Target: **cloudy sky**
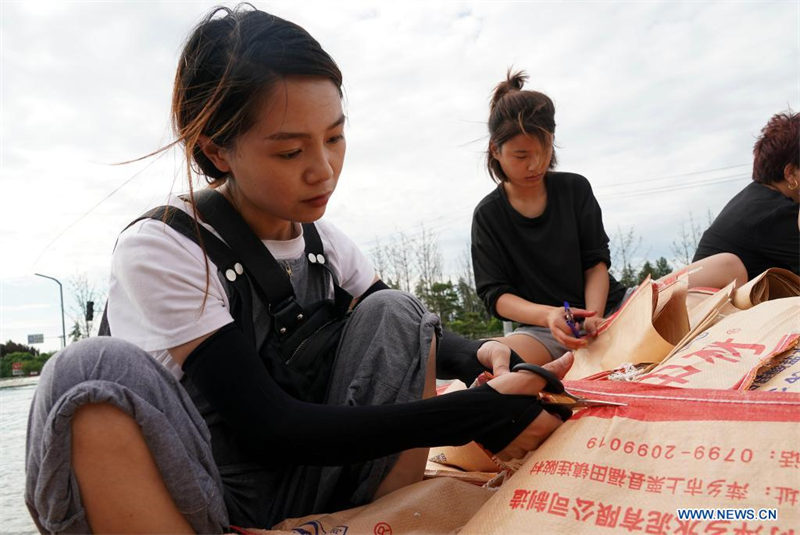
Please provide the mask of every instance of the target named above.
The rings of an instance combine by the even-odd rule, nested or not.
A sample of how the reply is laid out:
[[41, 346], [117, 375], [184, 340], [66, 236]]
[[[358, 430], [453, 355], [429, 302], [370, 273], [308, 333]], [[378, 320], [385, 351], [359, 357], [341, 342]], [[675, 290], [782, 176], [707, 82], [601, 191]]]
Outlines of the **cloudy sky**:
[[[671, 246], [691, 213], [701, 224], [749, 181], [752, 143], [772, 113], [800, 107], [800, 1], [714, 2], [464, 2], [431, 0], [424, 2], [254, 2], [258, 7], [303, 25], [339, 63], [345, 77], [348, 155], [338, 190], [325, 214], [365, 249], [391, 241], [400, 232], [417, 235], [422, 225], [438, 235], [448, 272], [457, 272], [468, 245], [472, 209], [494, 187], [483, 168], [489, 95], [511, 65], [530, 74], [529, 87], [548, 93], [556, 104], [558, 168], [587, 175], [603, 209], [608, 235], [632, 228], [643, 238], [641, 256], [674, 258]], [[4, 2], [0, 3], [1, 36], [0, 243], [0, 340], [26, 341], [27, 334], [44, 333], [43, 350], [59, 347], [60, 326], [57, 284], [32, 274], [45, 273], [64, 282], [68, 330], [71, 302], [67, 281], [84, 272], [99, 287], [104, 286], [115, 237], [128, 221], [186, 186], [179, 159], [173, 153], [131, 165], [112, 164], [142, 156], [170, 141], [169, 112], [171, 81], [182, 41], [212, 2]]]

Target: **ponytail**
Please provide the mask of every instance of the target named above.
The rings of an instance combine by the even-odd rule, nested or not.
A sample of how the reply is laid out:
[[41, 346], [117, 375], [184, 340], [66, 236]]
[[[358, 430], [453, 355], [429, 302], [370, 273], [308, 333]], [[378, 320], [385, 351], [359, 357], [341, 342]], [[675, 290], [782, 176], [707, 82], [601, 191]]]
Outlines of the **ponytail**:
[[[535, 91], [522, 89], [529, 78], [524, 71], [513, 71], [509, 69], [505, 80], [495, 87], [490, 103], [490, 111], [488, 126], [490, 136], [487, 154], [487, 168], [492, 179], [499, 183], [508, 180], [500, 164], [491, 154], [492, 145], [499, 148], [508, 140], [520, 134], [536, 137], [543, 146], [551, 146], [554, 140], [555, 128], [555, 109], [552, 100], [545, 94]], [[550, 163], [550, 169], [554, 168], [558, 161], [554, 151]]]
[[506, 80], [500, 83], [495, 87], [490, 104], [490, 113], [494, 112], [497, 103], [508, 93], [512, 91], [521, 91], [525, 82], [528, 80], [527, 74], [523, 71], [512, 72], [510, 67], [507, 72], [507, 76]]

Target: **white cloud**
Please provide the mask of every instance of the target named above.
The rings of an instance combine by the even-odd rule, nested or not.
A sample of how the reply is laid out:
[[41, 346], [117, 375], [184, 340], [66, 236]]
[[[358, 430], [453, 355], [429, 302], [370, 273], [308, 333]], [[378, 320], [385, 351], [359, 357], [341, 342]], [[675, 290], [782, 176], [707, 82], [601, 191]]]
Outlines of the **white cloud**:
[[[336, 59], [344, 73], [348, 119], [348, 156], [340, 186], [327, 215], [366, 248], [400, 230], [413, 234], [422, 222], [439, 232], [452, 272], [467, 242], [472, 208], [493, 186], [483, 168], [489, 95], [510, 65], [529, 71], [531, 87], [547, 92], [556, 102], [560, 167], [587, 175], [603, 207], [608, 232], [634, 225], [644, 235], [653, 254], [671, 256], [669, 246], [689, 209], [702, 220], [708, 208], [716, 213], [747, 180], [626, 198], [619, 190], [680, 184], [721, 175], [674, 176], [750, 162], [753, 139], [771, 114], [791, 106], [798, 108], [799, 21], [796, 4], [788, 2], [497, 2], [351, 2], [255, 3], [306, 27]], [[37, 269], [66, 277], [76, 272], [105, 273], [117, 233], [126, 223], [184, 183], [178, 164], [168, 155], [156, 164], [107, 165], [147, 154], [169, 141], [168, 115], [173, 72], [183, 38], [213, 2], [47, 3], [2, 3], [2, 166], [0, 178], [0, 278], [27, 275]], [[92, 207], [130, 178], [130, 182], [92, 211]], [[639, 181], [643, 184], [622, 188], [613, 185]], [[747, 176], [747, 166], [731, 171]]]

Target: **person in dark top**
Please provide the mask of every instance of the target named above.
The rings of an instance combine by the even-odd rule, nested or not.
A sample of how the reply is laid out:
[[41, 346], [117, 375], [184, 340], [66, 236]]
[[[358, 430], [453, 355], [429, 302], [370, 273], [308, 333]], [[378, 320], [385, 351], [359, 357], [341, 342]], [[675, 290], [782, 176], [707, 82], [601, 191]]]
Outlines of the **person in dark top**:
[[800, 196], [800, 115], [796, 113], [780, 113], [773, 116], [762, 130], [753, 150], [754, 158], [752, 177], [753, 181], [731, 199], [702, 236], [693, 260], [697, 261], [721, 252], [729, 252], [737, 255], [746, 267], [749, 279], [772, 267], [781, 267], [800, 275], [800, 224], [799, 218]]
[[[244, 4], [236, 8], [214, 8], [197, 26], [183, 48], [174, 84], [173, 111], [176, 141], [185, 151], [189, 177], [207, 180], [222, 203], [214, 218], [200, 207], [204, 192], [170, 200], [171, 212], [190, 219], [189, 229], [230, 236], [230, 222], [239, 236], [251, 238], [242, 249], [229, 242], [243, 264], [215, 265], [209, 253], [215, 240], [189, 239], [161, 218], [141, 220], [122, 235], [112, 259], [112, 278], [107, 317], [112, 337], [98, 337], [73, 344], [46, 362], [30, 411], [26, 449], [26, 505], [41, 532], [222, 533], [231, 525], [268, 528], [283, 519], [355, 506], [422, 479], [428, 447], [476, 441], [503, 459], [517, 458], [536, 448], [563, 420], [545, 409], [538, 395], [546, 383], [538, 374], [508, 371], [517, 362], [508, 347], [495, 341], [470, 341], [442, 331], [439, 320], [412, 295], [386, 288], [355, 244], [333, 226], [319, 222], [336, 187], [345, 156], [342, 74], [334, 61], [302, 27]], [[278, 321], [311, 322], [295, 305], [324, 304], [335, 290], [345, 291], [345, 309], [330, 371], [322, 376], [324, 398], [318, 402], [292, 393], [300, 383], [281, 383], [299, 349], [286, 360]], [[472, 381], [485, 370], [496, 376], [483, 386], [436, 396], [435, 377]], [[288, 269], [276, 275], [250, 271], [250, 260], [269, 254]], [[291, 284], [295, 296], [273, 309], [266, 288], [283, 280]], [[570, 356], [547, 365], [555, 377], [563, 377], [572, 362]], [[305, 253], [315, 236], [325, 253]], [[229, 283], [252, 286], [250, 293], [234, 293]], [[311, 367], [326, 355], [305, 355]]]
[[[553, 101], [541, 92], [522, 89], [527, 78], [524, 72], [509, 72], [507, 79], [496, 87], [491, 103], [488, 125], [490, 137], [486, 166], [497, 187], [478, 204], [473, 214], [471, 251], [477, 291], [490, 313], [500, 318], [521, 323], [519, 328], [501, 340], [529, 362], [543, 363], [589, 343], [605, 316], [616, 310], [630, 293], [610, 273], [609, 240], [603, 226], [602, 213], [588, 180], [579, 174], [554, 171], [557, 160], [553, 148], [555, 126]], [[702, 267], [702, 272], [690, 274], [689, 285], [720, 287], [735, 279], [740, 283], [746, 280], [741, 261], [731, 254], [712, 256], [689, 268]], [[575, 333], [566, 321], [564, 302], [569, 303], [575, 319], [582, 324], [584, 333]]]
[[[496, 303], [499, 296], [517, 290], [529, 300], [541, 303], [563, 304], [567, 300], [575, 310], [586, 308], [584, 271], [600, 264], [610, 265], [608, 238], [604, 230], [601, 210], [585, 177], [574, 173], [549, 171], [544, 185], [549, 202], [539, 217], [528, 217], [515, 210], [504, 187], [498, 187], [484, 198], [474, 210], [472, 244], [479, 288], [487, 305]], [[608, 296], [604, 307], [599, 305], [601, 316], [616, 308], [624, 296], [625, 288], [609, 274]], [[499, 270], [498, 266], [509, 266], [504, 270]], [[517, 284], [511, 284], [510, 280], [518, 280]], [[507, 278], [503, 271], [511, 274]]]

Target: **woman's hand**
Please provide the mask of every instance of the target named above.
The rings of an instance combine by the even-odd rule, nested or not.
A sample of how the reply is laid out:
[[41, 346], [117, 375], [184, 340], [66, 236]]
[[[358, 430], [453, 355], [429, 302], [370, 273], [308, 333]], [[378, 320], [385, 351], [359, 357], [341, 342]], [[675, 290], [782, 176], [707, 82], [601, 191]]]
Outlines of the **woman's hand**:
[[492, 370], [492, 375], [497, 376], [509, 373], [511, 368], [509, 368], [511, 351], [509, 347], [502, 343], [494, 340], [489, 340], [482, 344], [477, 351], [477, 358], [481, 365], [485, 368]]
[[[495, 377], [486, 383], [500, 394], [537, 396], [546, 385], [545, 379], [538, 375], [530, 372], [521, 371], [503, 374]], [[559, 358], [545, 364], [542, 367], [552, 372], [561, 380], [573, 364], [574, 358], [572, 352], [567, 352]]]
[[597, 336], [597, 331], [601, 325], [605, 320], [604, 318], [597, 316], [586, 317], [583, 324], [583, 328], [589, 335], [593, 337]]
[[[519, 459], [536, 448], [563, 422], [559, 417], [543, 410], [523, 431], [502, 450], [496, 456], [502, 460]], [[487, 384], [502, 394], [537, 395], [545, 387], [546, 383], [544, 379], [538, 375], [523, 371], [504, 374], [491, 380]], [[572, 365], [574, 358], [572, 352], [567, 352], [561, 357], [543, 366], [561, 379]]]
[[[563, 309], [559, 307], [555, 307], [547, 314], [547, 326], [557, 341], [564, 346], [570, 349], [578, 349], [584, 347], [588, 344], [588, 340], [575, 337], [567, 323]], [[594, 316], [597, 312], [576, 308], [570, 308], [575, 320], [590, 318]]]

